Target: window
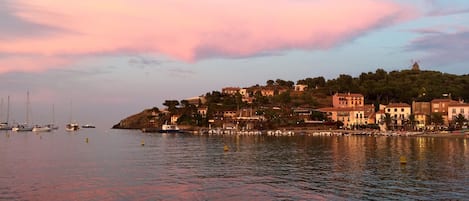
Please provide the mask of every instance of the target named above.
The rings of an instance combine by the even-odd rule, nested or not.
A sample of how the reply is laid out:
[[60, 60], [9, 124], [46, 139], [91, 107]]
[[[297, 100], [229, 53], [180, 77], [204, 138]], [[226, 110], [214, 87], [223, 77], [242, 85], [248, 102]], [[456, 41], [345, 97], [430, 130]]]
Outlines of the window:
[[397, 112], [397, 108], [396, 109], [395, 107], [394, 112]]
[[464, 114], [464, 108], [461, 108], [460, 111], [461, 114]]
[[402, 107], [401, 112], [404, 112], [404, 108], [403, 109]]
[[433, 108], [439, 108], [439, 104], [433, 104]]
[[391, 111], [388, 107], [388, 112], [390, 112]]
[[452, 113], [456, 113], [456, 108], [453, 108], [452, 111]]

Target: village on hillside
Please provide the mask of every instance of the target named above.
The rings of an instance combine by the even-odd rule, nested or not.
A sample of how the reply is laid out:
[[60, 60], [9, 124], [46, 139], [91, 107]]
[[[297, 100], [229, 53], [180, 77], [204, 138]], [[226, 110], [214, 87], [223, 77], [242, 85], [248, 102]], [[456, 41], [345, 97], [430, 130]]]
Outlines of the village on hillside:
[[[206, 95], [183, 100], [179, 106], [179, 101], [166, 101], [163, 105], [169, 107], [161, 111], [157, 108], [151, 109], [143, 126], [138, 127], [159, 127], [163, 124], [169, 124], [178, 125], [189, 130], [204, 128], [216, 128], [226, 130], [261, 130], [287, 128], [315, 129], [319, 130], [332, 129], [349, 129], [358, 130], [362, 129], [386, 131], [435, 131], [463, 129], [467, 128], [467, 120], [469, 116], [469, 105], [462, 100], [453, 100], [450, 94], [443, 94], [442, 98], [434, 99], [428, 102], [413, 101], [412, 104], [402, 103], [391, 103], [384, 105], [365, 104], [365, 99], [363, 95], [358, 93], [336, 93], [323, 99], [329, 99], [329, 106], [315, 108], [302, 105], [292, 106], [292, 104], [263, 104], [258, 100], [288, 95], [284, 97], [301, 97], [309, 86], [297, 83], [290, 88], [276, 85], [258, 86], [248, 88], [232, 87], [221, 88], [221, 92], [213, 92]], [[125, 118], [117, 125], [123, 128], [130, 123]], [[292, 102], [291, 98], [287, 101]]]

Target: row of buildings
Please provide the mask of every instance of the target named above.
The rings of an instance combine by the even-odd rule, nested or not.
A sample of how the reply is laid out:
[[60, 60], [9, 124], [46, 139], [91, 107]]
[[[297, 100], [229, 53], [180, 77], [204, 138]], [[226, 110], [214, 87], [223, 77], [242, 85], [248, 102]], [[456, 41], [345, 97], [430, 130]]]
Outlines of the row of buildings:
[[[391, 103], [387, 105], [381, 105], [377, 106], [370, 104], [365, 104], [365, 100], [363, 94], [353, 93], [337, 93], [332, 96], [332, 107], [321, 108], [317, 109], [311, 108], [291, 108], [292, 115], [306, 122], [319, 122], [311, 119], [312, 112], [320, 112], [324, 114], [329, 121], [338, 122], [342, 122], [344, 128], [351, 128], [359, 126], [372, 125], [378, 125], [382, 128], [392, 126], [386, 129], [399, 129], [405, 127], [409, 128], [409, 124], [414, 129], [431, 129], [436, 126], [442, 126], [446, 127], [453, 123], [456, 117], [462, 114], [465, 119], [469, 119], [469, 104], [459, 101], [452, 100], [450, 97], [442, 99], [435, 99], [429, 102], [412, 102], [412, 104], [402, 103]], [[242, 101], [248, 103], [252, 103], [255, 94], [269, 97], [283, 93], [288, 91], [292, 94], [300, 94], [307, 90], [307, 85], [302, 85], [298, 84], [288, 88], [276, 86], [262, 86], [246, 88], [232, 87], [228, 87], [222, 88], [222, 93], [226, 95], [241, 95]], [[262, 121], [266, 119], [260, 114], [257, 114], [253, 108], [240, 108], [235, 111], [217, 111], [209, 121], [211, 122], [222, 121], [226, 122], [253, 121]], [[186, 99], [191, 103], [198, 106], [198, 113], [205, 118], [208, 110], [207, 106], [203, 106], [205, 101], [203, 96]], [[431, 121], [432, 115], [435, 113], [441, 115], [442, 119], [442, 123], [437, 125]]]
[[[387, 105], [379, 105], [379, 109], [372, 105], [368, 105], [364, 104], [364, 97], [362, 94], [352, 93], [337, 93], [332, 96], [332, 107], [324, 108], [320, 108], [319, 111], [323, 112], [333, 121], [341, 121], [347, 129], [355, 126], [372, 124], [385, 125], [386, 114], [388, 114], [391, 120], [390, 125], [394, 128], [400, 128], [407, 125], [411, 125], [416, 129], [423, 129], [432, 128], [436, 126], [449, 126], [461, 114], [465, 119], [469, 119], [469, 104], [463, 102], [462, 100], [458, 101], [452, 100], [451, 98], [439, 99], [435, 99], [430, 102], [412, 102], [412, 106], [406, 103], [391, 103]], [[432, 118], [432, 114], [440, 114], [443, 120], [442, 125], [437, 125], [433, 124], [430, 118]]]

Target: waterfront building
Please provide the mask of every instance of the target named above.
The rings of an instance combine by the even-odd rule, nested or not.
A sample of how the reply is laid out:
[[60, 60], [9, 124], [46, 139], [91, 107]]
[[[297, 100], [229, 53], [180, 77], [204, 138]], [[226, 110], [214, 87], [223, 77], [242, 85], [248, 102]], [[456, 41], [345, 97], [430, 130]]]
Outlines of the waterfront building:
[[385, 113], [390, 114], [391, 119], [392, 117], [392, 122], [393, 126], [398, 126], [396, 127], [404, 126], [405, 122], [409, 120], [409, 116], [411, 115], [411, 107], [409, 104], [405, 103], [390, 103], [392, 104], [388, 104], [385, 109]]
[[459, 102], [451, 99], [433, 99], [431, 102], [431, 113], [438, 113], [442, 115], [444, 122], [445, 125], [449, 125], [448, 116], [448, 106], [451, 104], [457, 103]]
[[429, 102], [419, 102], [413, 101], [412, 104], [412, 113], [417, 114], [421, 114], [430, 115], [431, 113], [431, 103]]
[[375, 122], [376, 121], [370, 122], [369, 117], [373, 116], [374, 112], [374, 106], [372, 105], [365, 105], [367, 106], [357, 107], [337, 107], [323, 108], [319, 109], [320, 111], [325, 113], [329, 119], [333, 120], [334, 121], [340, 121], [345, 125], [343, 126], [347, 128], [351, 128], [354, 126], [358, 126], [370, 124], [374, 124]]
[[429, 117], [430, 115], [425, 113], [419, 112], [416, 113], [414, 113], [413, 112], [416, 123], [415, 125], [417, 129], [425, 129], [429, 121]]
[[469, 119], [469, 104], [460, 102], [453, 102], [448, 104], [448, 121], [451, 122], [455, 120], [458, 115], [460, 114], [464, 116], [466, 120]]

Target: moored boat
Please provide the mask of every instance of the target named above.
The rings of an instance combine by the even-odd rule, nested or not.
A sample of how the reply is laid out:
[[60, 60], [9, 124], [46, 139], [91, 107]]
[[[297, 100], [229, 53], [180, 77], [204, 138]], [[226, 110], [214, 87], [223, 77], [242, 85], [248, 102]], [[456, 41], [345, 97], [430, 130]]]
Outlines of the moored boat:
[[34, 132], [48, 132], [52, 131], [52, 128], [51, 128], [47, 126], [34, 126], [32, 130]]
[[161, 130], [158, 132], [163, 133], [179, 133], [180, 131], [179, 127], [177, 125], [169, 124], [163, 124]]
[[0, 130], [12, 130], [12, 127], [7, 123], [0, 123]]
[[31, 127], [26, 124], [20, 124], [22, 125], [18, 125], [14, 126], [11, 130], [13, 131], [20, 132], [25, 132], [32, 131], [33, 129], [33, 127]]
[[77, 123], [70, 123], [66, 125], [65, 130], [68, 131], [75, 131], [79, 130], [80, 127], [79, 126]]
[[83, 128], [96, 128], [94, 125], [90, 124], [86, 124], [81, 127]]

